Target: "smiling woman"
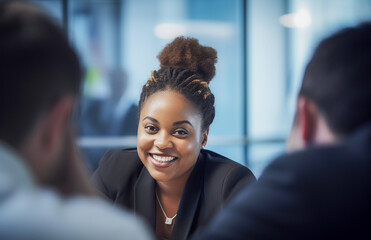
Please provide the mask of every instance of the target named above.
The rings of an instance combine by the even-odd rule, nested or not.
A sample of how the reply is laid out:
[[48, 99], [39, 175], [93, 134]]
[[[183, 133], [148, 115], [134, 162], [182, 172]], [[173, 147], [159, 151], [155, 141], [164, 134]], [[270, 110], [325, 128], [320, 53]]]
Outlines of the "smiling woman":
[[93, 176], [93, 180], [102, 194], [117, 204], [133, 210], [150, 224], [155, 232], [157, 237], [167, 239], [186, 239], [206, 225], [226, 201], [242, 188], [256, 179], [249, 169], [216, 153], [202, 149], [206, 146], [210, 125], [215, 117], [214, 96], [209, 89], [209, 83], [215, 74], [216, 51], [212, 48], [200, 45], [196, 39], [179, 37], [167, 46], [159, 55], [161, 67], [158, 71], [154, 71], [148, 81], [143, 87], [139, 103], [139, 116], [137, 149], [112, 150], [105, 155], [101, 161], [99, 167]]
[[171, 183], [177, 188], [184, 186], [195, 164], [200, 151], [201, 146], [206, 144], [207, 136], [207, 132], [201, 132], [201, 116], [191, 103], [183, 95], [171, 90], [157, 92], [149, 97], [143, 107], [140, 114], [140, 119], [143, 119], [138, 128], [138, 154], [143, 163], [153, 178], [156, 179], [159, 185], [163, 183], [167, 184]]

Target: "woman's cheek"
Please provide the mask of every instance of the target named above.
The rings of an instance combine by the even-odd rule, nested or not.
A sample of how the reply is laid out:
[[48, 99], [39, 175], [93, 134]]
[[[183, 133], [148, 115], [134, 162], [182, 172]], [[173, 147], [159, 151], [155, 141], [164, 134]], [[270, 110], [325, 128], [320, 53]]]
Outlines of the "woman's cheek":
[[144, 130], [139, 130], [138, 133], [137, 139], [137, 143], [138, 145], [142, 145], [149, 144], [150, 142], [154, 137], [151, 135], [145, 133]]
[[182, 148], [186, 151], [189, 152], [197, 151], [198, 150], [198, 146], [197, 141], [185, 141], [183, 144]]

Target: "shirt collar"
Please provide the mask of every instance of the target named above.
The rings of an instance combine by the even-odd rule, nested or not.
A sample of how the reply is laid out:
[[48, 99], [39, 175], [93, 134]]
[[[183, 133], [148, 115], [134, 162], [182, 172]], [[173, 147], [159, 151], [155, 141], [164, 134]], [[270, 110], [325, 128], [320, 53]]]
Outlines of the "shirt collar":
[[3, 142], [0, 141], [0, 189], [5, 186], [1, 186], [2, 184], [15, 187], [18, 186], [28, 187], [31, 188], [35, 186], [35, 182], [30, 172], [19, 153], [18, 153], [12, 148]]

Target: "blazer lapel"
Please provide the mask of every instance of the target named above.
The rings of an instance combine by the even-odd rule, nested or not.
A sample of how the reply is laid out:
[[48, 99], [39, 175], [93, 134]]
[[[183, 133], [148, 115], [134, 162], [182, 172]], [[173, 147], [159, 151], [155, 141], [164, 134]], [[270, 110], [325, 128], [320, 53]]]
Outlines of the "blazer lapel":
[[196, 216], [197, 212], [198, 205], [200, 200], [203, 186], [203, 160], [201, 152], [195, 166], [188, 180], [182, 196], [182, 198], [178, 210], [178, 212], [172, 233], [171, 238], [175, 240], [186, 239], [188, 238], [191, 230], [192, 225]]
[[144, 218], [150, 225], [155, 230], [156, 218], [155, 183], [154, 179], [150, 175], [146, 168], [145, 169], [144, 165], [134, 186], [134, 210], [135, 214], [140, 216]]

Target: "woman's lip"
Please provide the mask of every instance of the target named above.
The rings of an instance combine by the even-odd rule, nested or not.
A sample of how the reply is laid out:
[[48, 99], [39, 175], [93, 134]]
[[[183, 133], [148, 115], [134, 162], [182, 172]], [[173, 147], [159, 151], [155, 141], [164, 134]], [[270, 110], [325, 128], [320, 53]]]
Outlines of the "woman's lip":
[[152, 155], [167, 156], [172, 157], [172, 156], [161, 154], [162, 155], [158, 154], [151, 154], [150, 152], [149, 157], [150, 155], [150, 159], [153, 165], [158, 168], [165, 168], [169, 167], [175, 163], [178, 159], [176, 156], [175, 159], [170, 161], [159, 161], [155, 159], [154, 159]]
[[174, 157], [176, 156], [168, 155], [170, 154], [158, 153], [148, 153], [151, 155], [166, 156], [170, 157]]

